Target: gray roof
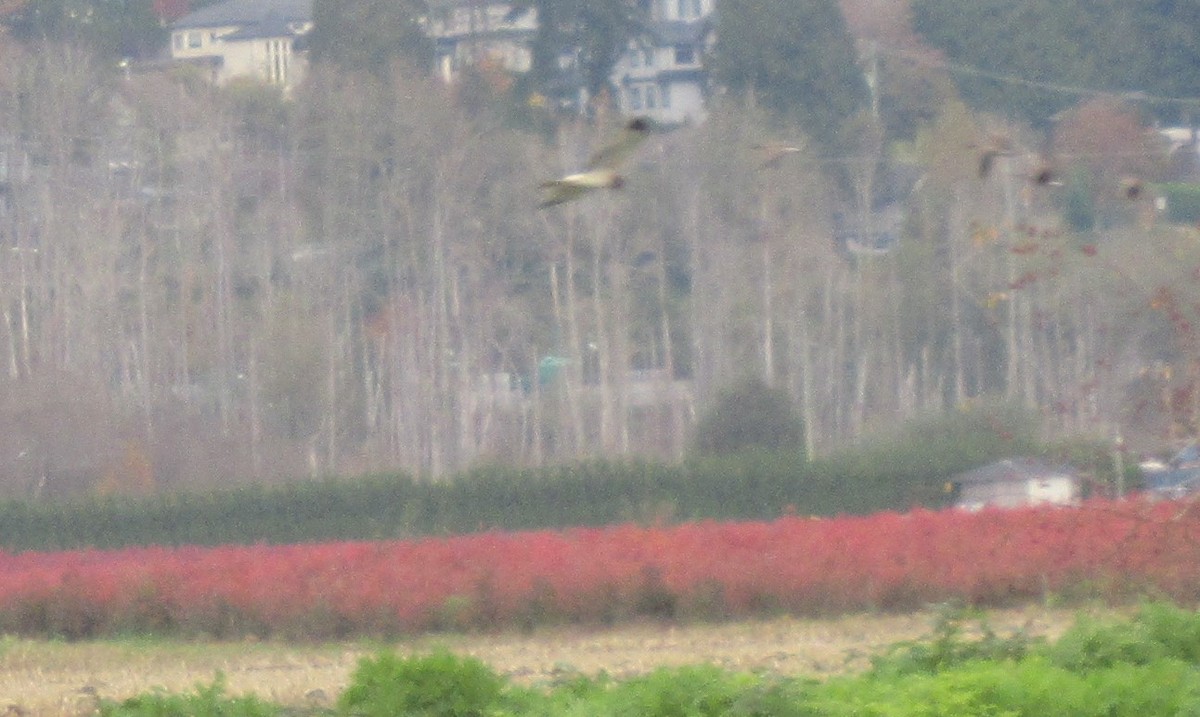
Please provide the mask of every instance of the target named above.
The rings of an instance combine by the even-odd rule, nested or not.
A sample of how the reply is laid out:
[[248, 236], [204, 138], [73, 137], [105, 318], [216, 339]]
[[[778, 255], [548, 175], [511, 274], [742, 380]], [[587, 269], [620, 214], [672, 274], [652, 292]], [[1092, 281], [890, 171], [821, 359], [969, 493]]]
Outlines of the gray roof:
[[691, 21], [658, 21], [650, 23], [649, 28], [650, 33], [660, 45], [672, 45], [699, 42], [711, 28], [711, 23], [707, 18]]
[[950, 481], [954, 483], [990, 483], [1019, 481], [1057, 476], [1070, 476], [1074, 474], [1067, 468], [1056, 468], [1036, 458], [1028, 457], [1019, 457], [1002, 460], [956, 475]]
[[[226, 1], [202, 8], [180, 18], [171, 27], [178, 29], [209, 27], [262, 25], [273, 28], [282, 26], [289, 22], [311, 21], [313, 13], [313, 0], [226, 0]], [[249, 28], [244, 28], [242, 32], [249, 31], [254, 32]]]

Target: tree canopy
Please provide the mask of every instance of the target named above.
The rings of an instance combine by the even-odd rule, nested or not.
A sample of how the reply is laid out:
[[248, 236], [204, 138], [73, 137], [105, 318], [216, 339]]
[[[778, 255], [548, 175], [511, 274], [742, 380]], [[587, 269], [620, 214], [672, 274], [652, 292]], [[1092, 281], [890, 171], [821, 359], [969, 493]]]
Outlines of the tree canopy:
[[16, 39], [33, 40], [45, 39], [75, 44], [82, 43], [103, 56], [140, 57], [152, 55], [161, 47], [165, 37], [165, 33], [155, 13], [152, 0], [39, 0], [25, 4], [4, 21]]
[[1200, 4], [1172, 0], [1132, 3], [1109, 0], [1035, 0], [1019, 3], [991, 0], [963, 3], [956, 0], [913, 0], [913, 19], [916, 31], [955, 62], [968, 67], [955, 75], [964, 98], [977, 109], [1002, 110], [1039, 124], [1084, 97], [1100, 92], [1138, 94], [1161, 120], [1176, 121], [1195, 111], [1198, 103], [1179, 100], [1195, 96], [1200, 62]]
[[528, 82], [528, 90], [554, 95], [554, 88], [565, 81], [558, 61], [563, 54], [578, 49], [578, 69], [584, 86], [593, 96], [607, 86], [612, 69], [629, 39], [645, 29], [646, 7], [634, 0], [517, 0], [513, 8], [531, 8], [536, 10], [539, 22], [532, 49], [532, 66]]
[[329, 62], [345, 70], [370, 72], [383, 77], [397, 60], [426, 68], [432, 63], [432, 43], [425, 35], [418, 20], [427, 10], [425, 0], [314, 0], [313, 7], [314, 28], [309, 42], [314, 62]]
[[864, 75], [857, 66], [853, 42], [841, 13], [833, 0], [721, 0], [718, 10], [717, 39], [711, 63], [713, 79], [733, 93], [753, 93], [764, 106], [783, 118], [795, 119], [808, 134], [823, 142], [834, 139], [847, 120], [866, 107], [868, 94]]

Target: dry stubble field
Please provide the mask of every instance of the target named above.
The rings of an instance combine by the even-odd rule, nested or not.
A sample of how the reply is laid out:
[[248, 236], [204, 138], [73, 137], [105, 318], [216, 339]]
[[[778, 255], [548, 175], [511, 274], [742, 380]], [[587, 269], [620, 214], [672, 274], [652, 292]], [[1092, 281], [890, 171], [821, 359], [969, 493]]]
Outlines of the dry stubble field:
[[[95, 693], [116, 700], [158, 687], [174, 692], [188, 691], [198, 683], [209, 684], [220, 671], [231, 694], [253, 693], [265, 699], [297, 706], [313, 706], [330, 701], [344, 688], [359, 658], [387, 649], [418, 651], [442, 647], [480, 658], [515, 681], [530, 684], [550, 678], [565, 671], [592, 674], [604, 671], [618, 678], [643, 673], [658, 666], [710, 662], [735, 670], [768, 670], [783, 674], [820, 676], [864, 668], [869, 656], [896, 642], [927, 635], [933, 622], [933, 612], [901, 615], [859, 615], [823, 620], [785, 618], [724, 624], [677, 626], [646, 624], [599, 630], [573, 629], [542, 630], [531, 635], [441, 635], [386, 645], [363, 643], [310, 645], [264, 642], [218, 643], [147, 640], [68, 643], [6, 639], [0, 642], [0, 711], [17, 704], [26, 715], [88, 715]], [[989, 612], [988, 623], [1001, 636], [1020, 629], [1031, 635], [1058, 636], [1080, 611], [1031, 607]]]

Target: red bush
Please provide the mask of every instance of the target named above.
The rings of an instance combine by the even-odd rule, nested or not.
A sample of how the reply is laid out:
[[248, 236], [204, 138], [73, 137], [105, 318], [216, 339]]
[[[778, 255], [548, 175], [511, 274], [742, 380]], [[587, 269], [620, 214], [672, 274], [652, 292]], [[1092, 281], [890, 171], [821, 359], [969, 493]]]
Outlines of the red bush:
[[441, 627], [490, 627], [548, 621], [606, 622], [639, 615], [690, 617], [742, 616], [766, 610], [811, 614], [873, 609], [906, 609], [955, 597], [978, 605], [997, 605], [1055, 594], [1118, 599], [1147, 594], [1193, 600], [1200, 592], [1200, 511], [1180, 503], [1093, 502], [1077, 508], [892, 513], [831, 519], [783, 518], [770, 522], [728, 523], [708, 522], [649, 528], [630, 525], [551, 532], [491, 533], [410, 541], [137, 549], [0, 555], [0, 630], [80, 637], [135, 629], [230, 635], [251, 632], [328, 637], [354, 633], [409, 632]]

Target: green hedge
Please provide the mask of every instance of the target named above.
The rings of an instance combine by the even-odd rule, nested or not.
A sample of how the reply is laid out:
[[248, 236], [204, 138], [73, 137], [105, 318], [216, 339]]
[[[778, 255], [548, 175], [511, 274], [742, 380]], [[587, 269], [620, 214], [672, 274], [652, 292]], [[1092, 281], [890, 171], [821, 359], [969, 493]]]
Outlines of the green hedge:
[[56, 504], [0, 503], [0, 549], [15, 550], [258, 542], [287, 543], [345, 539], [381, 539], [450, 534], [495, 529], [511, 530], [603, 525], [624, 522], [668, 522], [699, 519], [772, 519], [790, 511], [804, 515], [865, 514], [878, 511], [944, 506], [950, 498], [942, 488], [951, 475], [996, 458], [1038, 451], [1031, 437], [997, 426], [995, 414], [967, 413], [910, 426], [898, 434], [810, 463], [796, 454], [752, 451], [722, 457], [700, 457], [671, 465], [641, 461], [594, 461], [537, 470], [487, 465], [436, 483], [401, 474], [304, 482], [271, 487], [251, 487], [218, 492], [172, 494], [140, 499], [116, 497]]

